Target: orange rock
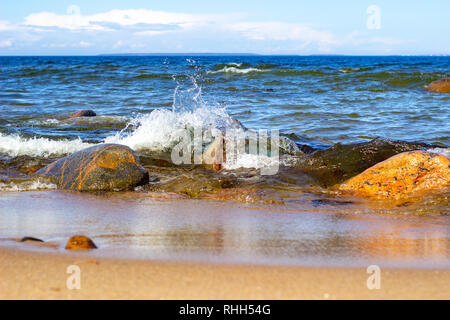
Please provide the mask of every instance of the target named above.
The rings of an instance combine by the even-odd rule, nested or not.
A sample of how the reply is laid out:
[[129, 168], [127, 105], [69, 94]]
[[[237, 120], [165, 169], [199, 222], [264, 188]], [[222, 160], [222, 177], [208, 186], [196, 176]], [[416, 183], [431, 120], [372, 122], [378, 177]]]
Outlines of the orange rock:
[[348, 180], [339, 186], [340, 190], [349, 192], [359, 196], [382, 199], [392, 199], [396, 200], [406, 198], [413, 196], [419, 196], [432, 189], [436, 189], [448, 188], [450, 185], [450, 160], [445, 156], [422, 151], [413, 151], [399, 154], [390, 158], [371, 167], [360, 174]]
[[85, 236], [75, 235], [77, 236], [74, 236], [69, 239], [65, 249], [70, 250], [79, 250], [96, 249], [97, 247], [93, 241], [89, 238]]
[[203, 154], [201, 160], [204, 163], [205, 167], [210, 168], [214, 171], [220, 171], [224, 165], [222, 164], [226, 162], [225, 145], [225, 140], [221, 137], [217, 137], [208, 147]]
[[431, 92], [444, 93], [450, 93], [450, 78], [445, 78], [443, 79], [442, 79], [434, 81], [427, 86], [426, 89]]

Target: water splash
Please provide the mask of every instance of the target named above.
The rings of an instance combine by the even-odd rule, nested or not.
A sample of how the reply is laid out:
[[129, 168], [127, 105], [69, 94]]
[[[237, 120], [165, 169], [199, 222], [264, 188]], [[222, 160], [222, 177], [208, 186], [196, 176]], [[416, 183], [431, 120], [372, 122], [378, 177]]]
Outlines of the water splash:
[[148, 114], [138, 116], [130, 121], [125, 129], [111, 137], [105, 139], [105, 143], [117, 143], [126, 145], [136, 151], [170, 151], [184, 137], [186, 130], [193, 135], [194, 130], [218, 130], [222, 131], [231, 130], [239, 130], [241, 127], [227, 114], [225, 106], [208, 104], [202, 97], [202, 88], [198, 85], [196, 77], [192, 76], [187, 83], [177, 82], [177, 86], [174, 91], [172, 109], [157, 109]]

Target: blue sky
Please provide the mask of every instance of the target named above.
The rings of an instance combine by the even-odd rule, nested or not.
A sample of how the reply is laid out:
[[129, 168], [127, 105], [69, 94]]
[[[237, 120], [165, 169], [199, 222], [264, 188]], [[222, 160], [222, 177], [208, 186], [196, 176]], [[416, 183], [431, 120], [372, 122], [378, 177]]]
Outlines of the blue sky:
[[274, 1], [232, 0], [223, 1], [139, 0], [92, 0], [88, 1], [64, 0], [0, 0], [0, 55], [85, 55], [105, 53], [180, 52], [241, 52], [269, 54], [335, 54], [380, 55], [398, 54], [407, 55], [450, 54], [450, 0], [414, 0], [378, 1], [350, 0], [330, 1], [278, 0]]

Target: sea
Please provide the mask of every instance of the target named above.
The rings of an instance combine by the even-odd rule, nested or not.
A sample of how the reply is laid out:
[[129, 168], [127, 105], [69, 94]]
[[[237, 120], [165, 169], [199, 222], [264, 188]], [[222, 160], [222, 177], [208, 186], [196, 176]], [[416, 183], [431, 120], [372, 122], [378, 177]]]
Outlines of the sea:
[[[379, 262], [387, 265], [439, 267], [448, 268], [450, 255], [448, 194], [411, 206], [407, 204], [395, 208], [336, 196], [323, 190], [296, 189], [297, 180], [288, 170], [276, 178], [259, 180], [250, 170], [256, 169], [261, 162], [245, 156], [217, 174], [198, 169], [160, 166], [150, 161], [145, 163], [147, 169], [159, 174], [160, 179], [153, 189], [111, 194], [97, 194], [58, 191], [51, 182], [31, 178], [32, 173], [55, 160], [84, 148], [103, 143], [119, 143], [130, 147], [143, 159], [168, 151], [178, 143], [182, 130], [212, 128], [235, 130], [237, 123], [250, 130], [275, 130], [289, 142], [324, 150], [337, 143], [346, 144], [366, 142], [376, 138], [424, 143], [440, 147], [440, 152], [448, 155], [450, 143], [450, 94], [429, 93], [424, 88], [434, 80], [450, 77], [450, 57], [388, 56], [233, 56], [162, 55], [158, 56], [130, 56], [0, 57], [0, 239], [35, 236], [62, 245], [72, 234], [85, 234], [92, 237], [103, 252], [136, 258], [241, 263], [312, 265], [366, 265]], [[236, 183], [234, 190], [222, 195], [222, 201], [201, 196], [226, 188], [227, 178]], [[93, 110], [98, 116], [77, 118], [70, 117], [79, 110]], [[282, 189], [283, 196], [273, 196]], [[243, 174], [239, 167], [248, 168]]]

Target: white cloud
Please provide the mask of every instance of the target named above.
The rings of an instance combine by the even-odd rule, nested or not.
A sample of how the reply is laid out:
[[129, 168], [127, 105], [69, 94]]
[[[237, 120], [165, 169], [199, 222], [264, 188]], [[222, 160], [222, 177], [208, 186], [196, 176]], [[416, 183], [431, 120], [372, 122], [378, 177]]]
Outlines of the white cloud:
[[78, 42], [80, 43], [76, 43], [71, 46], [76, 47], [85, 47], [83, 48], [91, 47], [92, 45], [91, 43], [83, 41]]
[[13, 44], [11, 40], [4, 40], [6, 41], [1, 41], [0, 43], [0, 47], [2, 48], [11, 47]]
[[405, 44], [406, 41], [390, 37], [380, 37], [382, 36], [371, 37], [370, 31], [362, 32], [358, 31], [354, 31], [343, 38], [343, 43], [346, 43], [359, 46], [359, 45], [370, 44], [378, 44], [382, 45], [391, 46]]
[[124, 44], [122, 40], [120, 40], [116, 42], [113, 47], [116, 48], [122, 47]]
[[23, 24], [27, 26], [38, 27], [51, 27], [72, 30], [89, 30], [112, 31], [119, 27], [128, 27], [139, 26], [142, 28], [160, 28], [167, 27], [173, 29], [175, 27], [179, 29], [185, 29], [216, 21], [219, 16], [215, 15], [198, 15], [149, 10], [145, 9], [131, 9], [129, 10], [113, 10], [103, 13], [83, 16], [76, 11], [72, 14], [59, 14], [48, 12], [33, 13], [27, 16]]
[[258, 40], [275, 40], [282, 41], [291, 40], [311, 42], [317, 42], [330, 45], [338, 43], [335, 36], [331, 33], [326, 31], [320, 31], [304, 25], [278, 22], [242, 22], [242, 23], [229, 24], [228, 29], [235, 31], [240, 32], [245, 36], [251, 39]]
[[315, 26], [299, 23], [290, 23], [275, 21], [249, 21], [249, 17], [243, 14], [231, 13], [210, 15], [206, 14], [191, 14], [141, 9], [115, 10], [89, 15], [83, 15], [78, 7], [69, 7], [66, 14], [59, 14], [52, 12], [38, 12], [26, 16], [21, 24], [12, 24], [7, 21], [0, 21], [0, 39], [10, 39], [0, 43], [4, 47], [12, 46], [13, 42], [25, 50], [37, 47], [50, 48], [67, 48], [60, 52], [68, 52], [80, 50], [91, 53], [110, 52], [118, 48], [122, 51], [137, 49], [144, 51], [176, 52], [184, 48], [189, 51], [205, 52], [209, 51], [236, 52], [285, 53], [293, 54], [310, 53], [331, 53], [350, 52], [356, 49], [365, 52], [369, 50], [381, 51], [401, 44], [400, 40], [380, 36], [363, 30], [339, 35]]
[[13, 25], [8, 22], [9, 21], [0, 20], [0, 31], [4, 31], [13, 30], [17, 27]]

